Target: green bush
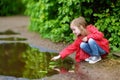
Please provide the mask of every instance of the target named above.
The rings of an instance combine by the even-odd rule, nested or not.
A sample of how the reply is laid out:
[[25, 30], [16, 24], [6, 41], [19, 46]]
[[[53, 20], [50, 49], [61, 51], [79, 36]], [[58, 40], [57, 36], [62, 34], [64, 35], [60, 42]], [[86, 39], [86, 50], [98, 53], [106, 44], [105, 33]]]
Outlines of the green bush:
[[[62, 0], [38, 0], [40, 1], [34, 0], [23, 0], [23, 1], [26, 5], [27, 9], [25, 13], [26, 14], [30, 16], [31, 18], [31, 23], [29, 27], [30, 30], [39, 32], [42, 37], [51, 39], [52, 41], [57, 42], [63, 41], [68, 42], [73, 41], [73, 35], [71, 34], [71, 30], [69, 28], [69, 24], [72, 19], [81, 15], [82, 15], [82, 9], [80, 9], [81, 3], [83, 3], [78, 0], [72, 0], [68, 1]], [[88, 10], [89, 11], [85, 12], [85, 16], [90, 16], [92, 13], [92, 9], [88, 8], [84, 8]], [[89, 18], [86, 19], [89, 20]]]
[[7, 16], [17, 14], [23, 14], [25, 8], [22, 2], [22, 0], [0, 0], [0, 16]]
[[110, 46], [113, 51], [118, 51], [120, 47], [120, 38], [119, 40], [120, 34], [120, 11], [119, 13], [120, 9], [120, 4], [119, 6], [120, 2], [120, 1], [116, 2], [116, 4], [112, 4], [111, 7], [111, 8], [106, 9], [103, 13], [95, 14], [93, 15], [99, 18], [98, 19], [96, 23], [94, 24], [103, 32], [104, 32], [106, 38], [108, 38], [110, 42]]
[[[117, 40], [119, 39], [117, 38], [114, 37], [118, 35], [117, 33], [116, 30], [118, 30], [118, 28], [114, 30], [112, 28], [113, 25], [118, 26], [119, 26], [119, 16], [117, 12], [117, 9], [115, 12], [115, 8], [116, 10], [117, 8], [119, 13], [120, 8], [119, 7], [119, 0], [114, 0], [116, 1], [110, 0], [68, 0], [70, 1], [62, 0], [23, 0], [23, 3], [26, 4], [26, 9], [27, 7], [25, 14], [29, 15], [31, 24], [30, 22], [29, 28], [31, 31], [35, 31], [40, 33], [40, 35], [44, 38], [48, 38], [55, 42], [72, 42], [74, 37], [69, 28], [70, 21], [75, 18], [80, 16], [84, 16], [89, 24], [90, 23], [91, 23], [96, 25], [101, 31], [105, 33], [106, 31], [106, 30], [110, 30], [112, 29], [113, 31], [107, 31], [110, 33], [108, 33], [104, 36], [107, 37], [110, 41], [111, 42], [110, 45], [113, 50], [116, 50], [112, 48], [118, 47], [119, 48], [120, 46], [117, 44], [119, 44]], [[111, 14], [109, 15], [111, 16], [104, 16], [104, 14], [106, 14], [105, 10], [106, 10], [109, 12], [106, 12]], [[109, 21], [112, 22], [112, 25], [111, 24], [107, 23], [107, 21], [106, 19], [112, 19], [112, 21], [111, 20]], [[100, 20], [103, 21], [104, 21], [102, 26], [101, 27]], [[106, 24], [109, 24], [110, 27], [106, 27], [109, 26]], [[110, 12], [108, 10], [112, 10]], [[113, 39], [115, 38], [115, 42]], [[101, 15], [102, 17], [102, 18], [100, 17]], [[113, 22], [115, 20], [117, 21]], [[114, 8], [113, 6], [114, 4]], [[115, 13], [112, 13], [113, 12]], [[116, 44], [118, 45], [115, 45]]]

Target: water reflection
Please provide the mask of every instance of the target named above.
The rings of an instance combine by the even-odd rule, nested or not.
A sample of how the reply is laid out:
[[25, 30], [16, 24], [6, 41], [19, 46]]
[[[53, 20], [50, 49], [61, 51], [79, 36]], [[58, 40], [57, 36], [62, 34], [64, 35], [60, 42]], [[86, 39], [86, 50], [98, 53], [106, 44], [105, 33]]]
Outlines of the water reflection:
[[22, 43], [1, 43], [0, 46], [0, 75], [12, 76], [19, 77], [32, 78], [30, 79], [41, 78], [48, 76], [49, 76], [60, 73], [54, 68], [59, 68], [59, 69], [63, 67], [64, 66], [65, 66], [64, 69], [68, 71], [69, 70], [73, 68], [72, 66], [73, 64], [73, 60], [71, 58], [67, 58], [64, 60], [59, 60], [55, 62], [54, 62], [50, 60], [53, 56], [57, 55], [56, 53], [42, 52], [39, 51], [39, 49], [30, 47], [28, 44]]
[[7, 41], [24, 41], [28, 39], [25, 38], [13, 37], [9, 37], [5, 38], [0, 38], [0, 40]]
[[21, 34], [19, 33], [18, 33], [8, 29], [9, 30], [3, 31], [5, 32], [0, 32], [0, 35], [12, 35]]
[[63, 68], [58, 68], [56, 69], [60, 74], [52, 76], [53, 77], [42, 78], [45, 80], [57, 80], [55, 79], [60, 80], [92, 80], [88, 74], [81, 68], [81, 64], [80, 63], [76, 63], [72, 66], [75, 68], [68, 70], [66, 70], [63, 65]]
[[25, 61], [26, 65], [25, 64], [25, 69], [23, 73], [24, 77], [35, 78], [41, 78], [46, 76], [50, 76], [59, 73], [53, 69], [56, 67], [59, 67], [67, 65], [71, 65], [68, 67], [66, 67], [66, 69], [70, 69], [72, 64], [73, 64], [72, 60], [70, 58], [63, 60], [59, 60], [56, 62], [54, 62], [50, 60], [53, 56], [58, 55], [54, 53], [44, 52], [39, 52], [39, 50], [35, 48], [29, 48], [26, 50], [27, 51], [23, 53], [23, 57]]
[[21, 53], [22, 53], [27, 49], [27, 45], [25, 44], [17, 43], [5, 44], [7, 43], [4, 43], [0, 44], [0, 75], [4, 75], [13, 76], [19, 77], [23, 75], [21, 74], [23, 71], [24, 66], [25, 64], [23, 60], [22, 62], [22, 58]]

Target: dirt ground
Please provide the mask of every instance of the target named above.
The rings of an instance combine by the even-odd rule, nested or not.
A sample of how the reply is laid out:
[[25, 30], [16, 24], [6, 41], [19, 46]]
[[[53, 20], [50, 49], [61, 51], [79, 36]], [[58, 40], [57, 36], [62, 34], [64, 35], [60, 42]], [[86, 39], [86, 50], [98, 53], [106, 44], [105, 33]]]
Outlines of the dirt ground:
[[[93, 65], [86, 63], [88, 62], [75, 63], [74, 67], [75, 69], [74, 71], [70, 71], [66, 73], [62, 74], [58, 74], [50, 77], [47, 77], [41, 80], [57, 80], [55, 79], [60, 80], [120, 80], [120, 61], [118, 61], [111, 59], [105, 59], [95, 64], [91, 64]], [[22, 37], [27, 38], [28, 43], [38, 46], [41, 46], [49, 49], [56, 50], [58, 52], [62, 50], [63, 48], [67, 46], [67, 44], [58, 43], [54, 43], [47, 39], [44, 39], [40, 37], [40, 34], [33, 32], [28, 31], [28, 27], [27, 27], [29, 24], [29, 17], [23, 16], [12, 16], [10, 17], [0, 17], [0, 32], [2, 31], [9, 30], [7, 29], [12, 30], [21, 34]], [[75, 56], [73, 55], [69, 55], [73, 58]]]

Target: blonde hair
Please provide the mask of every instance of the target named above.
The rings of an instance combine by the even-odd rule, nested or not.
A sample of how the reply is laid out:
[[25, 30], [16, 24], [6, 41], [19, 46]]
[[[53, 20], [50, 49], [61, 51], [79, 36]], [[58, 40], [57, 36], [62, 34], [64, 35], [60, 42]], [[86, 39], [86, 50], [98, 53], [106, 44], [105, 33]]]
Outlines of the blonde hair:
[[70, 26], [74, 26], [78, 27], [81, 32], [82, 37], [83, 36], [86, 36], [88, 34], [86, 29], [87, 25], [87, 23], [85, 19], [86, 18], [79, 16], [81, 17], [76, 18], [71, 22]]

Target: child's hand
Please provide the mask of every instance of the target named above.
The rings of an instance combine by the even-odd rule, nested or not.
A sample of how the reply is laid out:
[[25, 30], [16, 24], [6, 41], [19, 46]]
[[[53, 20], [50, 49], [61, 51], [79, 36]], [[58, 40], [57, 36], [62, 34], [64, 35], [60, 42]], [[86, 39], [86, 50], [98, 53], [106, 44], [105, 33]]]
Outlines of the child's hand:
[[85, 37], [81, 40], [84, 42], [87, 42], [87, 37]]
[[55, 61], [60, 58], [60, 55], [53, 57], [51, 60]]

